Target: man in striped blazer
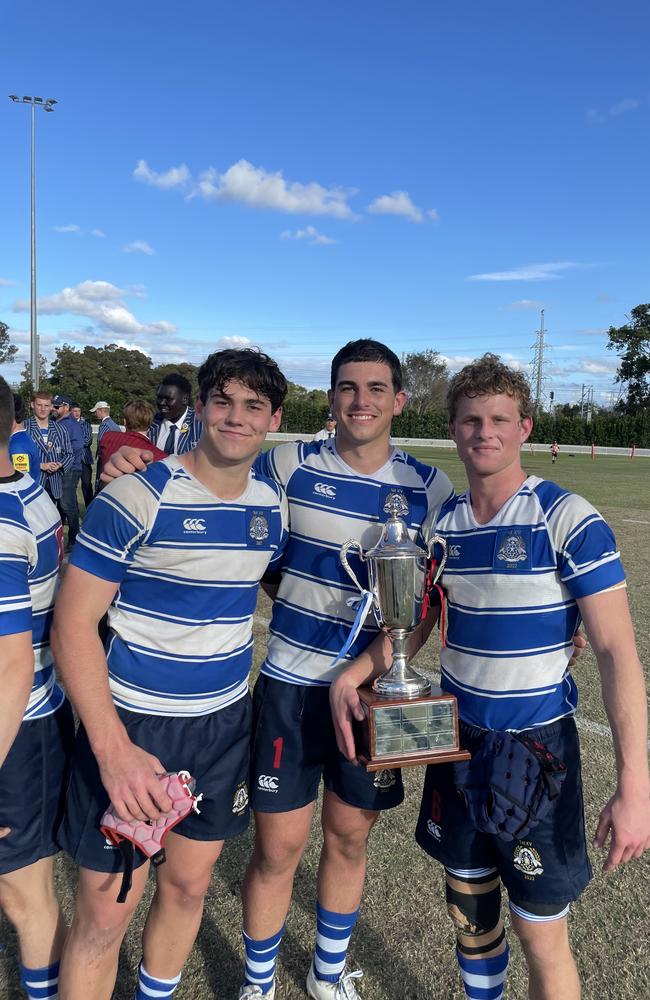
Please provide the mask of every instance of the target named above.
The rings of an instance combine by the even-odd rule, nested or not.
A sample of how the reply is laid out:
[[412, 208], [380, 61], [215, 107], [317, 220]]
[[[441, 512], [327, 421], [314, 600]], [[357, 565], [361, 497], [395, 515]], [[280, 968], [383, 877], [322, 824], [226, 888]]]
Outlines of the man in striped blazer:
[[63, 474], [71, 468], [74, 460], [73, 450], [65, 427], [61, 426], [51, 419], [52, 403], [52, 394], [45, 390], [39, 390], [33, 394], [30, 404], [33, 414], [26, 423], [25, 428], [35, 442], [40, 454], [40, 484], [55, 503], [59, 505], [63, 488]]
[[148, 435], [153, 444], [167, 453], [181, 455], [193, 450], [199, 439], [201, 432], [201, 423], [196, 419], [193, 407], [189, 405], [192, 395], [191, 383], [183, 376], [177, 373], [172, 373], [164, 377], [158, 388], [156, 396], [158, 410]]

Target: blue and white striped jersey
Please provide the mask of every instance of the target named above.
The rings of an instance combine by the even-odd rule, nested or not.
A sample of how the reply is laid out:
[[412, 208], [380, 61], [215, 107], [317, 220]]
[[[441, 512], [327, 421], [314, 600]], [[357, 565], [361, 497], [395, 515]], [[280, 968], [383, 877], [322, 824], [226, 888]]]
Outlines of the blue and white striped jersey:
[[531, 475], [488, 524], [477, 524], [467, 492], [445, 506], [437, 521], [428, 521], [422, 532], [427, 539], [433, 529], [447, 540], [448, 560], [441, 580], [448, 597], [448, 641], [441, 653], [442, 688], [457, 696], [460, 717], [470, 724], [488, 729], [517, 731], [545, 724], [576, 712], [578, 690], [567, 666], [573, 649], [572, 637], [581, 619], [575, 599], [595, 594], [624, 583], [624, 573], [612, 530], [590, 503], [552, 483]]
[[288, 532], [287, 500], [275, 482], [251, 475], [245, 493], [235, 501], [221, 501], [185, 470], [174, 455], [144, 471], [115, 480], [98, 495], [88, 511], [70, 562], [91, 574], [120, 584], [108, 613], [110, 632], [107, 648], [110, 687], [116, 705], [129, 710], [154, 715], [192, 716], [213, 713], [246, 695], [253, 648], [252, 623], [260, 580], [269, 565], [280, 563]]
[[[350, 538], [358, 539], [366, 551], [374, 546], [389, 515], [386, 506], [390, 494], [400, 493], [408, 506], [407, 523], [414, 538], [427, 515], [435, 515], [454, 492], [448, 477], [441, 471], [421, 463], [399, 449], [394, 449], [385, 466], [371, 475], [360, 474], [344, 463], [337, 453], [334, 439], [305, 444], [298, 442], [278, 446], [258, 458], [255, 466], [284, 486], [289, 503], [291, 527], [278, 594], [274, 603], [267, 654], [261, 669], [264, 674], [290, 683], [327, 686], [342, 669], [330, 665], [348, 637], [356, 611], [345, 602], [359, 593], [339, 561], [340, 546]], [[375, 637], [378, 629], [370, 614], [348, 654], [350, 659], [360, 654]], [[349, 559], [363, 587], [368, 584], [367, 567], [354, 554]]]
[[34, 681], [23, 719], [29, 720], [49, 715], [56, 711], [64, 700], [63, 692], [56, 683], [49, 641], [62, 547], [62, 530], [58, 512], [43, 488], [26, 475], [17, 475], [16, 479], [0, 481], [0, 635], [8, 635], [31, 631], [34, 654]]

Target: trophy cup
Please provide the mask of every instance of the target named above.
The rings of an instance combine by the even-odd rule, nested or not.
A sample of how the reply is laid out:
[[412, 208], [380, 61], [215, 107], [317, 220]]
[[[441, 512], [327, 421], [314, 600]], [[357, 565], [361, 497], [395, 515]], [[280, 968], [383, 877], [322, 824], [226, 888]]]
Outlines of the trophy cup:
[[[341, 548], [340, 561], [362, 595], [370, 594], [375, 618], [380, 629], [390, 637], [393, 647], [392, 663], [388, 671], [374, 681], [372, 687], [362, 686], [358, 690], [365, 717], [362, 723], [355, 723], [355, 739], [359, 756], [368, 771], [438, 762], [469, 759], [470, 754], [459, 746], [457, 705], [455, 696], [432, 687], [430, 681], [408, 664], [408, 640], [420, 623], [426, 610], [425, 597], [442, 572], [446, 557], [446, 541], [435, 535], [426, 551], [410, 539], [405, 521], [399, 516], [403, 501], [396, 496], [378, 544], [365, 554], [358, 540], [350, 539]], [[369, 590], [365, 591], [348, 562], [348, 553], [355, 551], [368, 568]], [[432, 559], [432, 550], [436, 542], [443, 547], [443, 557], [437, 568]]]

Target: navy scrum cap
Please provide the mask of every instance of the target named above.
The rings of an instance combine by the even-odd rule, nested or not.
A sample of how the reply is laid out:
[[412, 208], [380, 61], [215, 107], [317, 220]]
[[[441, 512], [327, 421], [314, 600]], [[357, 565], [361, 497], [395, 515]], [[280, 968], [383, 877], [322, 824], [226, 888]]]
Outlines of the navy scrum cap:
[[58, 394], [53, 397], [52, 404], [54, 406], [59, 406], [65, 404], [71, 406], [72, 402], [71, 397], [62, 394]]

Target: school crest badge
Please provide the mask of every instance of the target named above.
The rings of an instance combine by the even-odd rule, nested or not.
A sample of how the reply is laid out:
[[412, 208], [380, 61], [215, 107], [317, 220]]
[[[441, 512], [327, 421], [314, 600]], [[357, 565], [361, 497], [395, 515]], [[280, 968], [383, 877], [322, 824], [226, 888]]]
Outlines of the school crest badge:
[[531, 879], [544, 873], [541, 857], [538, 851], [530, 844], [526, 842], [521, 842], [516, 848], [513, 857], [513, 865], [527, 877]]
[[248, 790], [245, 782], [241, 782], [237, 787], [234, 795], [232, 809], [233, 814], [238, 815], [242, 815], [246, 810], [248, 806], [249, 800]]
[[519, 563], [528, 559], [528, 554], [522, 534], [515, 530], [506, 534], [497, 553], [497, 558], [513, 568]]
[[374, 787], [382, 790], [386, 790], [396, 784], [396, 778], [394, 770], [390, 769], [383, 769], [376, 772], [373, 783]]
[[249, 528], [249, 534], [250, 538], [257, 542], [265, 541], [269, 536], [269, 529], [268, 522], [265, 516], [260, 514], [256, 514], [251, 517]]

